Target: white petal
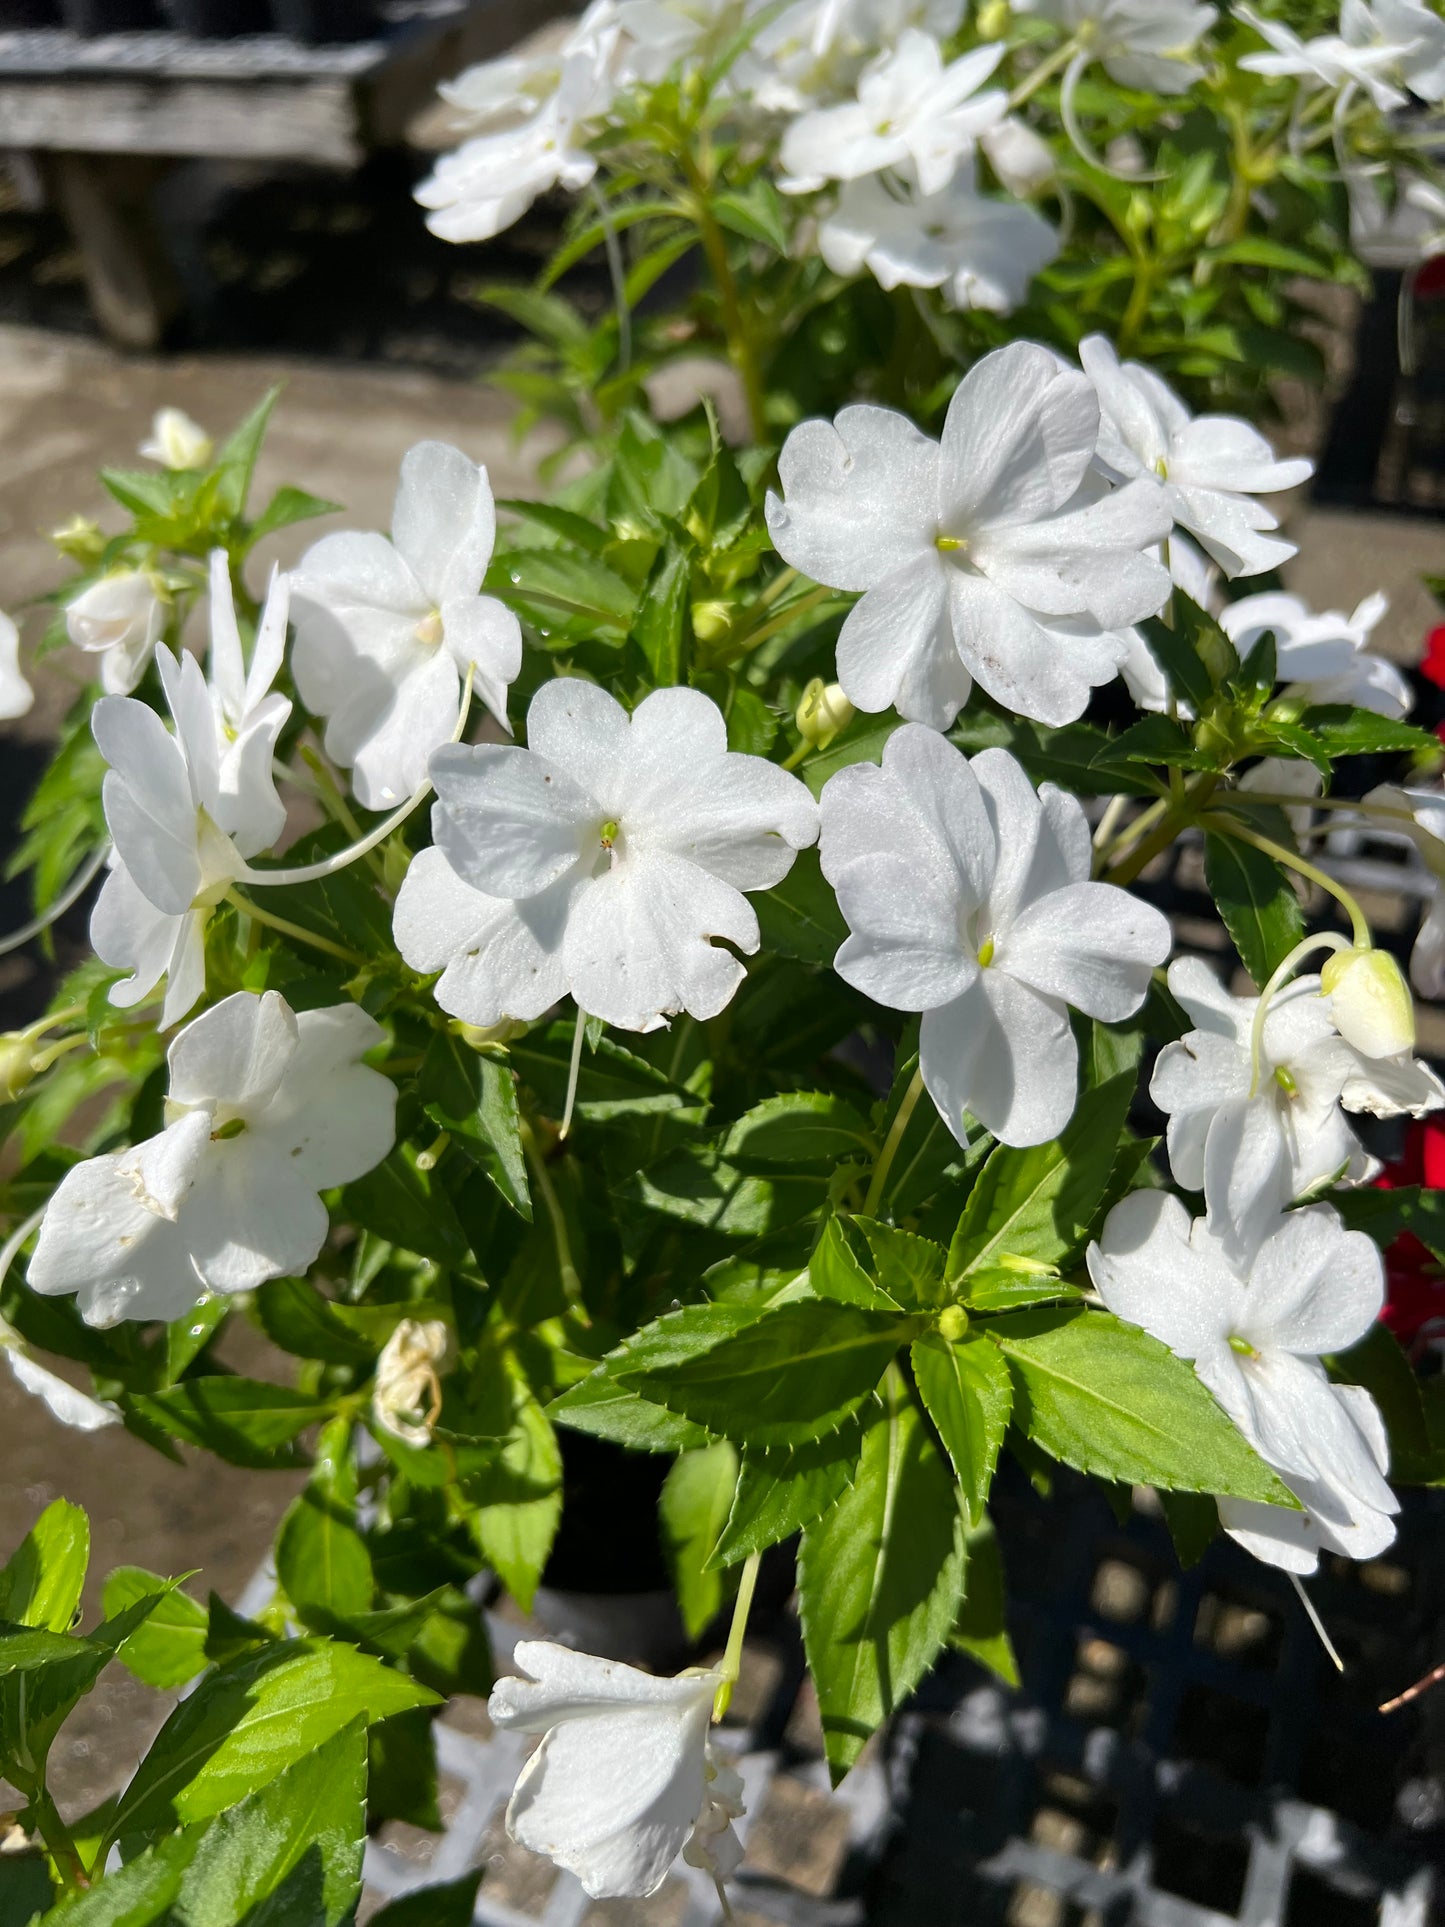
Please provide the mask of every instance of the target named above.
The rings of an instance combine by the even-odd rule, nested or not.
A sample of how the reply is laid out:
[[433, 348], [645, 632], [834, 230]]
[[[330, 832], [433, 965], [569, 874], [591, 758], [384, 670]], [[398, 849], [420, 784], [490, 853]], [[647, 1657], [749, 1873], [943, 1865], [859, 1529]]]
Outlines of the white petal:
[[1191, 1222], [1182, 1200], [1160, 1190], [1142, 1189], [1131, 1193], [1108, 1214], [1099, 1241], [1088, 1250], [1088, 1271], [1106, 1306], [1120, 1318], [1142, 1327], [1180, 1356], [1192, 1359], [1215, 1350], [1228, 1337], [1244, 1299], [1244, 1290], [1216, 1243]]
[[166, 973], [185, 918], [159, 911], [137, 886], [124, 865], [118, 862], [109, 872], [91, 916], [90, 939], [100, 959], [112, 967], [131, 971], [131, 977], [111, 987], [110, 1000], [119, 1007], [127, 1007], [144, 999]]
[[297, 1045], [297, 1020], [280, 994], [237, 992], [203, 1014], [175, 1038], [168, 1053], [171, 1102], [188, 1107], [219, 1102], [233, 1108], [262, 1109], [271, 1101], [295, 1054]]
[[460, 450], [437, 440], [416, 444], [403, 458], [393, 515], [392, 542], [436, 606], [453, 598], [476, 596], [492, 554], [495, 538], [495, 508], [486, 469], [471, 462]]
[[1217, 1501], [1220, 1521], [1227, 1532], [1250, 1554], [1265, 1563], [1304, 1577], [1317, 1571], [1319, 1550], [1324, 1536], [1320, 1524], [1309, 1511], [1296, 1511], [1263, 1503], [1221, 1496]]
[[1021, 765], [1006, 750], [995, 748], [980, 752], [969, 765], [978, 782], [993, 829], [997, 860], [987, 893], [988, 934], [1001, 943], [1030, 903], [1081, 881], [1088, 874], [1089, 848], [1080, 804], [1047, 785], [1047, 794], [1037, 793]]
[[93, 1399], [34, 1361], [13, 1346], [5, 1347], [5, 1356], [15, 1378], [28, 1393], [41, 1399], [55, 1418], [68, 1427], [84, 1432], [92, 1432], [122, 1423], [122, 1414], [114, 1405]]
[[1027, 906], [1007, 934], [995, 958], [997, 965], [1035, 988], [1105, 1022], [1118, 1022], [1136, 1013], [1147, 995], [1154, 968], [1164, 963], [1172, 943], [1168, 920], [1155, 908], [1107, 884], [1086, 882], [1073, 884]]
[[197, 851], [196, 806], [183, 754], [154, 711], [143, 703], [127, 698], [104, 698], [96, 705], [91, 724], [97, 745], [111, 768], [103, 784], [107, 821], [119, 852], [137, 886], [159, 908], [174, 916], [188, 907], [201, 881]]
[[1058, 1135], [1072, 1114], [1077, 1095], [1077, 1049], [1064, 1009], [994, 970], [981, 970], [970, 987], [950, 1004], [924, 1012], [920, 1036], [920, 1065], [924, 1082], [945, 1124], [964, 1142], [963, 1114], [970, 1113], [1004, 1143], [1020, 1146], [1049, 1141]]
[[1098, 631], [1080, 627], [1077, 634], [1067, 633], [1067, 624], [1042, 622], [987, 578], [954, 570], [949, 579], [950, 614], [958, 652], [968, 672], [1005, 708], [1053, 727], [1077, 720], [1089, 703], [1091, 690], [1116, 676], [1123, 644]]
[[384, 1039], [380, 1026], [355, 1004], [345, 1003], [296, 1015], [296, 1047], [276, 1096], [255, 1118], [249, 1135], [273, 1148], [295, 1175], [317, 1191], [355, 1180], [383, 1160], [395, 1141], [396, 1089], [389, 1078], [359, 1060]]
[[839, 682], [856, 707], [875, 714], [895, 705], [909, 721], [940, 729], [950, 727], [971, 690], [972, 678], [960, 659], [949, 614], [948, 595], [949, 574], [940, 555], [921, 553], [875, 583], [847, 615], [836, 646]]
[[723, 938], [749, 954], [758, 947], [757, 917], [745, 898], [729, 885], [678, 858], [662, 853], [629, 859], [593, 880], [577, 897], [566, 928], [564, 956], [571, 991], [582, 1009], [622, 1028], [642, 1030], [652, 1027], [656, 1019], [683, 1010], [701, 1020], [717, 1015], [731, 999], [745, 974], [742, 963], [711, 939]]
[[535, 897], [514, 901], [486, 896], [458, 878], [440, 849], [423, 850], [411, 863], [396, 903], [393, 928], [399, 951], [414, 969], [444, 972], [433, 993], [442, 1008], [476, 1026], [489, 1027], [507, 1018], [531, 1021], [568, 992], [561, 949], [568, 910], [579, 880], [572, 872]]
[[1265, 1239], [1272, 1233], [1293, 1193], [1292, 1170], [1286, 1141], [1275, 1106], [1236, 1097], [1219, 1108], [1209, 1126], [1205, 1149], [1204, 1184], [1209, 1229], [1242, 1275], [1246, 1275]]
[[454, 737], [459, 713], [461, 679], [454, 659], [439, 648], [396, 679], [384, 713], [377, 715], [367, 736], [357, 745], [353, 758], [353, 783], [358, 799], [369, 809], [391, 809], [416, 792], [427, 779], [430, 756]]
[[1290, 1213], [1262, 1245], [1252, 1268], [1242, 1332], [1255, 1346], [1312, 1355], [1346, 1349], [1369, 1331], [1383, 1304], [1383, 1269], [1379, 1249], [1365, 1233], [1344, 1231], [1336, 1214], [1328, 1206], [1318, 1205]]
[[549, 887], [574, 866], [589, 843], [600, 858], [601, 806], [564, 772], [536, 752], [513, 747], [449, 745], [435, 751], [430, 765], [440, 804], [433, 816], [433, 834], [457, 874], [485, 894], [510, 898], [532, 896]]
[[851, 934], [835, 955], [833, 968], [843, 980], [881, 1004], [899, 1010], [927, 1010], [951, 1003], [973, 983], [979, 970], [972, 954], [960, 943], [957, 893], [944, 887], [934, 873], [889, 855], [873, 854], [849, 860], [833, 884]]
[[[160, 1018], [160, 1028], [166, 1029], [178, 1023], [187, 1015], [205, 992], [205, 937], [210, 911], [192, 910], [174, 921], [174, 941], [166, 969], [167, 985]], [[110, 1001], [118, 1002], [113, 989]]]
[[1168, 436], [1147, 392], [1120, 363], [1112, 345], [1104, 335], [1087, 336], [1079, 346], [1079, 360], [1098, 394], [1102, 413], [1098, 459], [1120, 479], [1156, 471], [1167, 455]]
[[209, 1290], [224, 1293], [253, 1289], [271, 1278], [304, 1273], [318, 1255], [330, 1225], [326, 1211], [315, 1191], [273, 1146], [247, 1135], [217, 1143], [182, 1211], [178, 1227], [188, 1245], [194, 1265]]
[[231, 837], [240, 855], [249, 858], [271, 848], [285, 828], [287, 811], [275, 788], [273, 769], [277, 740], [291, 713], [291, 703], [279, 695], [267, 696], [249, 712], [235, 739], [224, 748], [219, 768], [217, 826]]
[[515, 614], [493, 598], [480, 596], [448, 601], [442, 605], [443, 642], [463, 673], [471, 667], [473, 692], [505, 727], [507, 723], [507, 688], [520, 672], [522, 657], [521, 627]]
[[14, 720], [28, 713], [34, 702], [34, 693], [19, 667], [19, 631], [11, 618], [0, 611], [0, 720]]
[[1033, 521], [1062, 507], [1076, 491], [1092, 459], [1099, 426], [1099, 403], [1086, 376], [1068, 369], [1054, 352], [1029, 342], [1014, 342], [981, 358], [963, 379], [950, 404], [943, 432], [939, 490], [945, 532], [965, 537], [977, 529]]
[[128, 1153], [95, 1158], [70, 1170], [51, 1198], [26, 1278], [31, 1288], [45, 1295], [76, 1293], [85, 1322], [104, 1326], [124, 1318], [172, 1320], [185, 1314], [201, 1297], [203, 1289], [176, 1224], [146, 1208], [124, 1166]]
[[842, 589], [866, 590], [910, 558], [931, 549], [938, 527], [938, 448], [904, 416], [869, 404], [842, 409], [835, 424], [809, 420], [790, 432], [778, 462], [784, 498], [768, 497], [767, 524], [778, 552], [794, 567], [817, 581]]
[[176, 727], [176, 739], [185, 761], [193, 802], [216, 817], [219, 792], [219, 749], [216, 717], [201, 669], [195, 657], [183, 651], [178, 662], [167, 648], [157, 650], [156, 659], [167, 701]]
[[223, 548], [216, 548], [211, 552], [209, 573], [210, 603], [209, 678], [227, 720], [233, 728], [239, 723], [246, 706], [246, 675], [241, 640], [235, 611], [228, 554]]
[[618, 701], [599, 686], [580, 677], [554, 677], [542, 685], [530, 704], [527, 720], [527, 747], [562, 773], [608, 812], [616, 813], [631, 751], [630, 719]]
[[1407, 1115], [1419, 1117], [1445, 1104], [1445, 1085], [1427, 1064], [1407, 1056], [1392, 1058], [1359, 1060], [1359, 1069], [1346, 1080], [1341, 1096], [1344, 1109], [1384, 1117]]

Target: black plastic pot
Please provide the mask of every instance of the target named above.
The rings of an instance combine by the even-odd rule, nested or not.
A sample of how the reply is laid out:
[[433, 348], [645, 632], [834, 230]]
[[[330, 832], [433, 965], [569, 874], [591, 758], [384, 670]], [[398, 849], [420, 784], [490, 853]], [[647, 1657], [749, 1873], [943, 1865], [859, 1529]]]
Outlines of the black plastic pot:
[[266, 0], [167, 0], [167, 9], [176, 28], [183, 33], [198, 38], [227, 38], [267, 32], [272, 24]]
[[65, 25], [78, 34], [88, 38], [112, 33], [157, 28], [163, 23], [155, 0], [62, 0], [61, 9]]
[[380, 32], [381, 21], [372, 0], [270, 0], [276, 29], [288, 37], [307, 45], [316, 45], [368, 39]]
[[59, 19], [58, 0], [0, 0], [0, 30], [57, 24]]

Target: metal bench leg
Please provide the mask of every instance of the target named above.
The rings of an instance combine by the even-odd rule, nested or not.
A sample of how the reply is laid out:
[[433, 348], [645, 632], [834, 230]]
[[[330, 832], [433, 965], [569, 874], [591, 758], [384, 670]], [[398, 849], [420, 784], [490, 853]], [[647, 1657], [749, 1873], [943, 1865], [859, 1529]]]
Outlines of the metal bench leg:
[[124, 155], [57, 152], [47, 159], [54, 195], [82, 255], [88, 289], [96, 317], [109, 338], [124, 349], [154, 351], [181, 305], [181, 289], [152, 217], [147, 198], [160, 164], [149, 158]]

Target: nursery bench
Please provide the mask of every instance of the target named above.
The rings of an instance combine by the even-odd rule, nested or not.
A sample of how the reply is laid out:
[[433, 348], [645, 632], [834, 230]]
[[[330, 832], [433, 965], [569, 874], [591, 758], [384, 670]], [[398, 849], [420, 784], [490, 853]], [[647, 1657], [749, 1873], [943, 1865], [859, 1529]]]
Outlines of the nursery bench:
[[499, 53], [563, 6], [560, 0], [392, 0], [385, 29], [375, 39], [328, 46], [303, 46], [274, 33], [206, 42], [164, 30], [84, 38], [58, 28], [0, 32], [0, 147], [37, 164], [81, 251], [94, 314], [111, 339], [128, 349], [153, 349], [180, 305], [180, 291], [149, 212], [149, 192], [167, 162], [187, 158], [311, 163], [350, 171], [373, 149], [402, 144], [409, 123], [431, 101], [438, 83], [474, 61]]

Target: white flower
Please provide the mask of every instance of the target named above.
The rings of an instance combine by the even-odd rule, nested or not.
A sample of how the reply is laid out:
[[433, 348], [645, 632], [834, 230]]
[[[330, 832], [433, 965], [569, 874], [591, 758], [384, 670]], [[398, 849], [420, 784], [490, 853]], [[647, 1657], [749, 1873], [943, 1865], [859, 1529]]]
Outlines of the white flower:
[[70, 640], [83, 651], [101, 655], [100, 676], [102, 687], [108, 695], [127, 695], [140, 683], [165, 627], [167, 605], [150, 573], [122, 567], [96, 580], [66, 606], [66, 621]]
[[909, 168], [924, 197], [941, 192], [981, 131], [1004, 118], [1007, 97], [998, 88], [979, 96], [977, 91], [998, 66], [1005, 50], [1001, 42], [976, 48], [945, 65], [937, 40], [916, 30], [907, 30], [897, 44], [863, 70], [854, 101], [815, 110], [798, 117], [784, 133], [779, 154], [784, 174], [777, 184], [788, 193], [812, 192], [828, 181], [850, 181], [891, 168]]
[[1028, 198], [1047, 190], [1057, 177], [1057, 166], [1052, 149], [1021, 117], [1011, 115], [982, 131], [979, 144], [1001, 185], [1009, 192], [1021, 198]]
[[386, 1156], [394, 1140], [395, 1087], [359, 1059], [384, 1036], [378, 1025], [354, 1004], [296, 1014], [278, 994], [238, 992], [199, 1017], [173, 1040], [168, 1055], [170, 1080], [163, 1133], [126, 1151], [94, 1158], [69, 1170], [48, 1204], [27, 1279], [32, 1289], [47, 1295], [76, 1293], [87, 1324], [105, 1326], [123, 1319], [177, 1319], [208, 1293], [252, 1290], [267, 1279], [306, 1272], [326, 1238], [329, 1217], [317, 1193], [359, 1177]]
[[272, 846], [285, 824], [285, 808], [275, 790], [272, 764], [276, 740], [290, 713], [290, 701], [269, 691], [281, 660], [287, 621], [288, 579], [273, 577], [248, 676], [242, 677], [239, 639], [224, 554], [212, 562], [211, 682], [209, 688], [194, 657], [157, 650], [157, 661], [176, 730], [172, 736], [149, 706], [132, 698], [106, 698], [96, 705], [91, 723], [95, 739], [110, 768], [103, 785], [104, 810], [114, 845], [111, 869], [91, 917], [90, 937], [102, 961], [133, 974], [110, 989], [111, 1002], [123, 1007], [139, 1002], [166, 976], [163, 1027], [180, 1020], [204, 991], [204, 932], [211, 911], [242, 873], [247, 859]]
[[8, 615], [0, 611], [0, 720], [15, 720], [29, 712], [34, 703], [34, 693], [20, 668], [19, 657], [20, 638], [18, 627]]
[[1239, 1188], [1272, 1197], [1278, 1209], [1337, 1175], [1360, 1182], [1379, 1168], [1365, 1152], [1343, 1113], [1420, 1116], [1445, 1104], [1445, 1088], [1429, 1068], [1403, 1053], [1381, 1060], [1366, 1057], [1340, 1036], [1330, 997], [1322, 994], [1319, 976], [1300, 976], [1274, 994], [1264, 1020], [1257, 1080], [1251, 1050], [1259, 998], [1233, 996], [1202, 961], [1186, 957], [1170, 965], [1169, 989], [1197, 1026], [1159, 1054], [1150, 1087], [1151, 1098], [1168, 1117], [1167, 1147], [1175, 1182], [1237, 1212]]
[[1445, 796], [1437, 791], [1380, 786], [1363, 798], [1366, 808], [1373, 805], [1408, 814], [1412, 821], [1403, 821], [1398, 815], [1387, 820], [1390, 828], [1410, 837], [1437, 883], [1425, 918], [1416, 937], [1410, 963], [1410, 978], [1418, 994], [1433, 1001], [1445, 998], [1445, 890], [1441, 886], [1445, 881]]
[[539, 195], [559, 185], [575, 190], [593, 180], [597, 160], [586, 148], [588, 124], [607, 111], [615, 90], [613, 63], [619, 34], [609, 8], [593, 7], [566, 42], [554, 74], [540, 63], [500, 62], [501, 73], [478, 70], [456, 82], [447, 96], [453, 104], [472, 111], [488, 129], [442, 158], [414, 196], [429, 212], [426, 225], [442, 239], [461, 242], [487, 240], [514, 224]]
[[[1237, 780], [1238, 788], [1245, 791], [1259, 791], [1267, 794], [1298, 796], [1302, 801], [1297, 805], [1287, 804], [1282, 806], [1297, 838], [1302, 838], [1312, 826], [1317, 812], [1311, 807], [1311, 800], [1322, 795], [1324, 779], [1318, 768], [1307, 760], [1265, 757], [1245, 771]], [[1154, 706], [1162, 709], [1167, 706], [1162, 702]]]
[[430, 753], [456, 734], [464, 674], [471, 669], [474, 691], [505, 726], [507, 686], [521, 669], [521, 636], [516, 615], [480, 590], [495, 542], [495, 508], [486, 470], [446, 443], [424, 441], [407, 452], [401, 467], [390, 539], [378, 533], [339, 532], [325, 536], [306, 553], [293, 580], [294, 676], [306, 707], [327, 720], [325, 748], [338, 762], [352, 767], [355, 793], [365, 808], [384, 809], [403, 801], [425, 782]]
[[627, 79], [658, 81], [680, 62], [720, 42], [724, 36], [741, 26], [751, 0], [618, 0], [612, 14], [629, 43], [622, 52], [622, 71]]
[[92, 1398], [28, 1356], [14, 1336], [3, 1339], [4, 1355], [15, 1379], [26, 1392], [40, 1400], [62, 1425], [84, 1432], [93, 1432], [122, 1423], [122, 1414], [115, 1405]]
[[727, 751], [724, 719], [713, 701], [695, 690], [668, 687], [650, 694], [630, 717], [608, 693], [580, 679], [559, 678], [542, 685], [528, 715], [528, 748], [447, 746], [433, 756], [435, 850], [413, 862], [395, 908], [395, 936], [402, 954], [415, 969], [447, 968], [436, 992], [443, 1007], [477, 1026], [535, 1017], [569, 991], [584, 1011], [624, 1028], [644, 1031], [680, 1009], [705, 1019], [724, 1009], [744, 977], [744, 968], [718, 938], [751, 955], [760, 943], [756, 914], [741, 892], [774, 887], [817, 834], [817, 810], [801, 781], [761, 758]]
[[1128, 649], [1127, 626], [1160, 608], [1170, 590], [1166, 571], [1145, 550], [1168, 533], [1169, 512], [1153, 485], [1139, 482], [1112, 492], [1086, 487], [1099, 425], [1098, 403], [1088, 380], [1044, 347], [1019, 341], [985, 356], [965, 376], [950, 404], [940, 447], [900, 414], [868, 405], [845, 408], [834, 423], [807, 421], [790, 434], [778, 464], [785, 500], [768, 497], [768, 527], [785, 560], [820, 582], [865, 594], [844, 623], [838, 646], [839, 682], [858, 708], [876, 713], [894, 704], [906, 718], [946, 729], [966, 701], [974, 678], [1004, 707], [1050, 725], [1073, 721], [1085, 710], [1092, 687], [1112, 679]]
[[1050, 19], [1081, 42], [1119, 85], [1157, 94], [1177, 94], [1188, 90], [1202, 70], [1187, 58], [1218, 16], [1216, 8], [1186, 0], [1014, 0], [1016, 10]]
[[1244, 659], [1267, 630], [1274, 632], [1277, 675], [1286, 695], [1299, 696], [1312, 703], [1357, 705], [1389, 718], [1402, 718], [1414, 704], [1409, 682], [1394, 665], [1368, 651], [1369, 636], [1388, 609], [1388, 599], [1378, 592], [1363, 599], [1349, 616], [1337, 610], [1315, 615], [1299, 597], [1281, 592], [1264, 592], [1226, 605], [1220, 616], [1221, 625]]
[[1057, 1137], [1074, 1109], [1078, 1053], [1068, 1018], [1069, 1005], [1109, 1023], [1137, 1012], [1171, 944], [1168, 922], [1158, 911], [1110, 885], [1090, 881], [1091, 837], [1078, 799], [1046, 783], [1037, 794], [1020, 765], [1002, 749], [987, 749], [970, 761], [934, 730], [906, 724], [887, 740], [881, 766], [857, 763], [834, 775], [822, 791], [820, 858], [851, 932], [833, 964], [845, 981], [886, 1007], [922, 1012], [919, 1069], [944, 1121], [962, 1141], [969, 1112], [1006, 1144], [1029, 1145]]
[[513, 1658], [532, 1678], [504, 1677], [494, 1686], [487, 1709], [496, 1726], [544, 1736], [518, 1777], [507, 1811], [506, 1826], [513, 1839], [576, 1875], [589, 1896], [642, 1898], [657, 1890], [680, 1853], [725, 1878], [742, 1856], [729, 1822], [741, 1814], [741, 1781], [735, 1771], [714, 1756], [708, 1736], [713, 1700], [723, 1677], [717, 1669], [665, 1679], [547, 1642], [521, 1641]]
[[834, 207], [818, 219], [818, 250], [833, 272], [852, 278], [867, 269], [885, 290], [901, 285], [943, 289], [952, 308], [1008, 313], [1025, 299], [1031, 279], [1058, 254], [1058, 234], [1037, 210], [1020, 202], [983, 196], [975, 190], [973, 165], [964, 161], [953, 179], [935, 195], [921, 197], [874, 176], [845, 184]]
[[444, 1320], [401, 1319], [378, 1358], [372, 1400], [373, 1417], [384, 1430], [405, 1443], [423, 1448], [430, 1443], [442, 1403], [438, 1372], [448, 1352], [449, 1332]]
[[158, 411], [154, 417], [150, 439], [140, 445], [139, 454], [176, 472], [203, 468], [211, 461], [214, 444], [204, 429], [181, 409], [168, 407]]
[[1384, 1299], [1380, 1252], [1364, 1233], [1345, 1230], [1334, 1210], [1317, 1204], [1282, 1217], [1265, 1208], [1239, 1227], [1233, 1249], [1173, 1196], [1141, 1189], [1115, 1207], [1087, 1258], [1092, 1279], [1109, 1310], [1152, 1333], [1179, 1356], [1194, 1361], [1196, 1372], [1253, 1447], [1279, 1473], [1307, 1510], [1303, 1513], [1229, 1498], [1219, 1500], [1221, 1522], [1255, 1556], [1300, 1573], [1314, 1570], [1321, 1547], [1355, 1558], [1371, 1558], [1392, 1541], [1398, 1504], [1383, 1475], [1389, 1460], [1383, 1424], [1368, 1392], [1329, 1383], [1318, 1355], [1346, 1350], [1370, 1330]]
[[1273, 52], [1246, 55], [1239, 61], [1240, 68], [1276, 77], [1300, 77], [1330, 88], [1363, 87], [1382, 111], [1404, 105], [1401, 84], [1422, 99], [1436, 103], [1445, 97], [1445, 22], [1420, 0], [1342, 0], [1338, 33], [1304, 40], [1281, 22], [1264, 18], [1242, 5], [1235, 11], [1267, 41]]
[[736, 91], [766, 113], [798, 114], [818, 105], [842, 100], [855, 88], [860, 71], [877, 55], [895, 46], [909, 28], [946, 42], [958, 29], [965, 13], [965, 0], [797, 0], [775, 14], [770, 4], [753, 6], [763, 22], [735, 65], [731, 81]]
[[1277, 460], [1265, 439], [1241, 419], [1214, 415], [1194, 418], [1162, 379], [1139, 363], [1121, 363], [1106, 337], [1094, 334], [1081, 343], [1080, 358], [1097, 391], [1103, 416], [1097, 451], [1101, 469], [1114, 480], [1141, 482], [1157, 491], [1173, 522], [1192, 534], [1229, 577], [1256, 574], [1277, 566], [1295, 553], [1295, 544], [1265, 533], [1278, 527], [1277, 517], [1252, 498], [1257, 493], [1287, 489], [1308, 479], [1314, 467], [1307, 459]]

